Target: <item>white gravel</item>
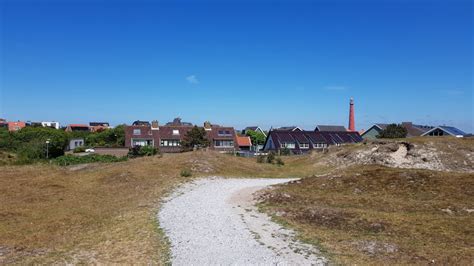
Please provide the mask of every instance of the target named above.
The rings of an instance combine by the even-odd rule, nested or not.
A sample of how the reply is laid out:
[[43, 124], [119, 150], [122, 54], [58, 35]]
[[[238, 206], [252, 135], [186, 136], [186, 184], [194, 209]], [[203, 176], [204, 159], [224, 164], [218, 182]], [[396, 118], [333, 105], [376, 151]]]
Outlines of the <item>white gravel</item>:
[[252, 195], [256, 191], [270, 185], [287, 182], [294, 179], [235, 179], [205, 178], [186, 184], [177, 189], [164, 203], [158, 215], [160, 225], [164, 230], [171, 243], [171, 261], [173, 265], [316, 265], [325, 264], [326, 260], [320, 256], [318, 250], [314, 247], [295, 240], [293, 232], [271, 221], [268, 216], [257, 211]]

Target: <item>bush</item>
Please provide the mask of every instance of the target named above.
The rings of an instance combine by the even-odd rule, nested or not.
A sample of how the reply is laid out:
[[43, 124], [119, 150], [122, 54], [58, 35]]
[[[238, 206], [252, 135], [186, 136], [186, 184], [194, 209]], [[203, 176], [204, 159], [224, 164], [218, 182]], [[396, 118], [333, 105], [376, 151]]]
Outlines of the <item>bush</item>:
[[188, 169], [182, 169], [180, 173], [181, 177], [190, 177], [192, 174], [190, 170]]
[[266, 159], [267, 163], [273, 164], [273, 163], [275, 159], [275, 153], [273, 152], [269, 152]]
[[280, 151], [280, 155], [285, 156], [289, 156], [291, 153], [290, 149], [289, 149], [285, 147], [286, 148], [281, 149]]
[[66, 155], [58, 157], [53, 160], [53, 164], [54, 163], [61, 166], [74, 165], [76, 164], [93, 163], [97, 162], [108, 163], [126, 161], [128, 157], [118, 157], [111, 155], [106, 155], [92, 154], [90, 155], [82, 156]]
[[407, 135], [407, 129], [405, 128], [401, 125], [393, 124], [389, 124], [385, 129], [381, 131], [377, 137], [380, 138], [405, 138]]
[[257, 163], [264, 163], [265, 159], [265, 156], [261, 155], [258, 155], [257, 158]]
[[275, 159], [275, 161], [278, 166], [283, 166], [285, 164], [283, 160], [279, 157]]
[[80, 153], [85, 152], [86, 148], [83, 146], [79, 147], [76, 147], [73, 151], [73, 153]]
[[159, 150], [152, 146], [135, 146], [129, 149], [128, 156], [132, 158], [147, 156], [152, 156], [158, 154]]

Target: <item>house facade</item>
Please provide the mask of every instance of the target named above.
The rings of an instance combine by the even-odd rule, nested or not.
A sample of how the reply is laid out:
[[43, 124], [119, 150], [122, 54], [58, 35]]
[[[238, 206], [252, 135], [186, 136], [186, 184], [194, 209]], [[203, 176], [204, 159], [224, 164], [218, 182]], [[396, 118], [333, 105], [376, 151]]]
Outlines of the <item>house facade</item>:
[[329, 132], [311, 131], [275, 131], [270, 131], [264, 146], [264, 151], [273, 151], [277, 152], [287, 148], [292, 154], [299, 154], [306, 153], [313, 150], [322, 150], [332, 145], [339, 146], [344, 144], [357, 143], [362, 141], [362, 139], [358, 132], [340, 131]]
[[[130, 148], [136, 146], [153, 146], [160, 149], [162, 152], [166, 153], [181, 152], [182, 150], [181, 144], [188, 132], [195, 126], [190, 123], [183, 122], [179, 119], [175, 119], [174, 121], [161, 126], [159, 125], [158, 121], [154, 121], [151, 123], [141, 123], [134, 125], [125, 127], [125, 146]], [[236, 138], [235, 130], [231, 127], [224, 127], [210, 124], [208, 121], [203, 125], [210, 144], [209, 148], [220, 151], [230, 151], [238, 149], [238, 144]]]
[[86, 132], [90, 130], [88, 125], [84, 124], [70, 124], [66, 127], [65, 131], [68, 132]]
[[[402, 122], [401, 125], [403, 127], [407, 130], [407, 137], [414, 137], [421, 136], [426, 132], [434, 128], [434, 127], [430, 126], [413, 124], [412, 122]], [[362, 133], [361, 137], [364, 139], [376, 139], [380, 132], [386, 128], [389, 124], [382, 123], [378, 123], [373, 125], [363, 133]]]
[[422, 134], [422, 136], [449, 136], [458, 137], [458, 138], [466, 136], [467, 134], [461, 130], [455, 127], [449, 126], [439, 126], [429, 130]]
[[60, 128], [60, 124], [59, 122], [51, 121], [43, 121], [42, 123], [41, 121], [41, 126], [44, 127], [48, 127], [58, 129]]
[[8, 130], [11, 131], [17, 131], [25, 127], [26, 127], [26, 122], [20, 121], [16, 121], [18, 122], [10, 122], [6, 123], [8, 124]]

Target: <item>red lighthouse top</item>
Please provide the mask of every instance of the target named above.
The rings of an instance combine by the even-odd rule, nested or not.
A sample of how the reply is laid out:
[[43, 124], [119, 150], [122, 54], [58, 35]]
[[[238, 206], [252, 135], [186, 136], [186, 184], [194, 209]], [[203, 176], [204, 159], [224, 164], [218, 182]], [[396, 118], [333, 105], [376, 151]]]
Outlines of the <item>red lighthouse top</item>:
[[350, 100], [349, 121], [348, 131], [356, 131], [355, 126], [355, 122], [354, 105], [354, 101], [352, 97], [351, 96]]

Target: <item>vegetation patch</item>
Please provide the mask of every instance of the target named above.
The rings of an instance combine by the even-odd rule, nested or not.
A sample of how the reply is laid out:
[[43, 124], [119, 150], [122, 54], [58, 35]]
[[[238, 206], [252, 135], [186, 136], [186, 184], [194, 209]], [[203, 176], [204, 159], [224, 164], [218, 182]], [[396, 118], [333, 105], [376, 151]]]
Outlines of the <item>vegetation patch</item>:
[[324, 250], [328, 250], [336, 263], [347, 264], [389, 264], [395, 262], [403, 264], [419, 264], [435, 262], [442, 264], [468, 264], [474, 260], [473, 250], [474, 236], [474, 220], [471, 213], [474, 182], [472, 174], [458, 173], [449, 173], [436, 171], [392, 168], [371, 165], [351, 167], [330, 175], [309, 177], [286, 185], [282, 185], [263, 194], [261, 204], [262, 208], [299, 231], [301, 236], [305, 240], [322, 246]]
[[78, 156], [72, 155], [66, 155], [58, 157], [53, 160], [53, 164], [54, 163], [60, 166], [65, 166], [78, 164], [95, 163], [97, 162], [108, 163], [126, 161], [128, 157], [117, 157], [110, 155], [89, 154], [91, 155]]

